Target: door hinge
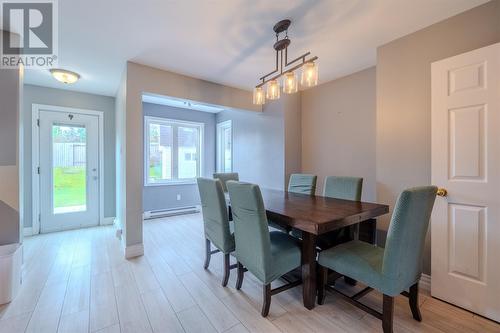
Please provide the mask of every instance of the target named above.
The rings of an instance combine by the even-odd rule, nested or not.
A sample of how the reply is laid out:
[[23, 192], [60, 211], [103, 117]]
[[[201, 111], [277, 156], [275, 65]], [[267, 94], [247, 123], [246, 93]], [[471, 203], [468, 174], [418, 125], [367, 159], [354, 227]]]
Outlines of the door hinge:
[[37, 167], [37, 173], [40, 174], [40, 167]]
[[37, 119], [37, 126], [40, 126], [40, 119]]

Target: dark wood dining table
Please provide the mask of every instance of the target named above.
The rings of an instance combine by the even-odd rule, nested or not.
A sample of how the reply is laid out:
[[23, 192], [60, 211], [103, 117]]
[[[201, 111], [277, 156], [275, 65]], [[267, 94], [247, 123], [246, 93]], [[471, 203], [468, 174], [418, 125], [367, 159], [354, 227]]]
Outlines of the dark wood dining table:
[[318, 236], [340, 228], [353, 225], [389, 213], [389, 206], [381, 204], [336, 199], [320, 196], [314, 196], [262, 188], [261, 190], [267, 213], [268, 219], [285, 227], [291, 227], [302, 231], [302, 259], [301, 268], [303, 288], [303, 305], [308, 309], [314, 309], [317, 289], [316, 282], [316, 240]]

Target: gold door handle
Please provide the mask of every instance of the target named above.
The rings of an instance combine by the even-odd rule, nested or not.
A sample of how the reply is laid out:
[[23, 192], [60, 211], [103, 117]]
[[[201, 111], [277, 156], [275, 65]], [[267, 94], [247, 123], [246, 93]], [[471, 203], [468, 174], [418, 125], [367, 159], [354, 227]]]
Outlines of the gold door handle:
[[446, 189], [444, 188], [438, 188], [437, 193], [436, 192], [437, 196], [446, 197], [448, 193]]

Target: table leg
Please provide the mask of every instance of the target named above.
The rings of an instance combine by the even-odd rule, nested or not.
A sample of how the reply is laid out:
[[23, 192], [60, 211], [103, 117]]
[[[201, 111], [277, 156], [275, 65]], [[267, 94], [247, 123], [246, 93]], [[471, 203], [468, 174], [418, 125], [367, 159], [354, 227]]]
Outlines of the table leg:
[[305, 307], [310, 310], [314, 308], [317, 290], [316, 283], [317, 274], [316, 273], [316, 235], [306, 232], [302, 232], [302, 272], [303, 294], [303, 302]]

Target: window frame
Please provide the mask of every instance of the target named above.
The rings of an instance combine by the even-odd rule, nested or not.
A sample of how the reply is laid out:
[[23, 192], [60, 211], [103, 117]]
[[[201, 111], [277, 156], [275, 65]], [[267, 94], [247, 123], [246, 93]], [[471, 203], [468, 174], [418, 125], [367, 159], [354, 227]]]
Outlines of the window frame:
[[[204, 175], [203, 166], [204, 168], [204, 132], [205, 124], [201, 122], [186, 121], [169, 118], [150, 116], [144, 116], [144, 186], [163, 186], [196, 184], [196, 178]], [[149, 128], [151, 124], [157, 124], [172, 127], [172, 179], [168, 180], [163, 180], [155, 182], [150, 182], [149, 177], [149, 167], [150, 145]], [[179, 127], [188, 127], [197, 128], [199, 131], [199, 162], [197, 166], [197, 174], [194, 178], [182, 179], [178, 179], [178, 167], [179, 169], [178, 160], [179, 147], [178, 140], [178, 131]]]
[[[217, 172], [233, 172], [234, 167], [233, 162], [234, 153], [233, 152], [233, 131], [232, 120], [226, 120], [216, 124], [216, 139], [217, 143], [216, 152], [216, 166]], [[230, 128], [231, 132], [231, 167], [229, 171], [224, 169], [224, 159], [223, 146], [222, 148], [223, 142], [223, 134], [225, 128]]]

